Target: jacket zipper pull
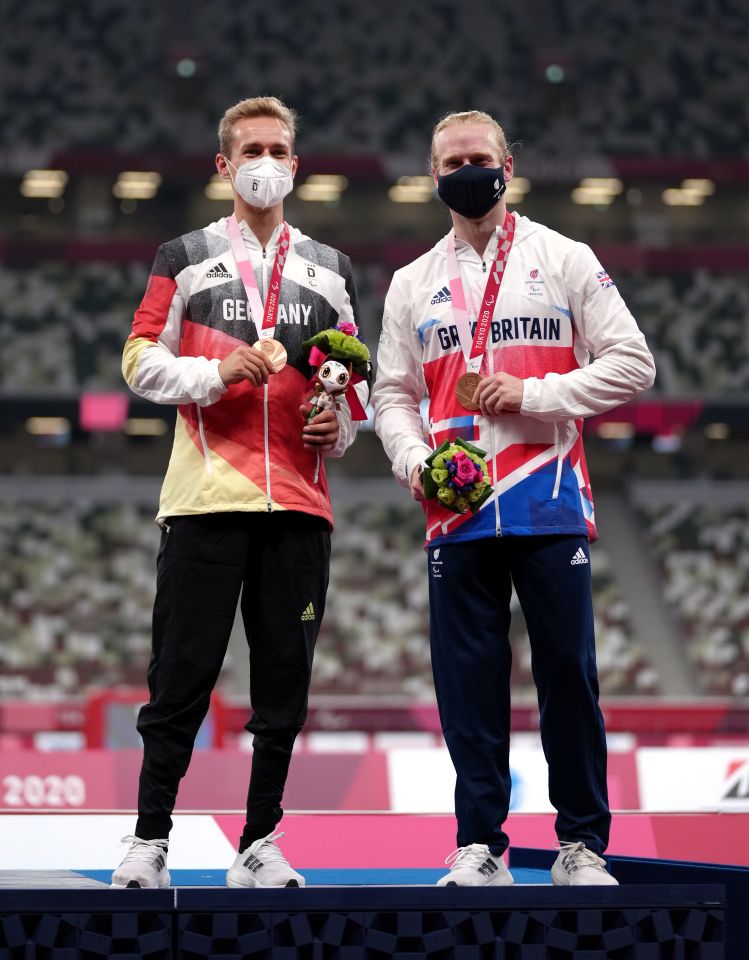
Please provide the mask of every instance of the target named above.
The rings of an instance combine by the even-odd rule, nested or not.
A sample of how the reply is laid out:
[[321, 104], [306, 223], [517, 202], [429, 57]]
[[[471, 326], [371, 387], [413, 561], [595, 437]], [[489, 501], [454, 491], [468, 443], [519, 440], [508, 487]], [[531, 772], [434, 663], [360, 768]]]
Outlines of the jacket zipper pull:
[[482, 272], [485, 273], [486, 273], [486, 265], [485, 261], [482, 260]]

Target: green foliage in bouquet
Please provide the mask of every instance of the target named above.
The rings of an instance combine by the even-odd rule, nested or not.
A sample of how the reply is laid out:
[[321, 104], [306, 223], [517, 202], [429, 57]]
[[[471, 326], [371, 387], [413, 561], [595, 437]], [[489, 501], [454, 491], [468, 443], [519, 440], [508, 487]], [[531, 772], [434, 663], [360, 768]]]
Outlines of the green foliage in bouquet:
[[368, 347], [355, 336], [338, 329], [329, 329], [320, 332], [302, 343], [302, 348], [308, 358], [310, 353], [315, 346], [329, 358], [340, 362], [347, 366], [351, 364], [353, 371], [363, 378], [367, 377], [369, 370], [370, 353]]
[[491, 494], [493, 488], [489, 482], [488, 468], [484, 459], [485, 451], [459, 438], [454, 441], [444, 441], [425, 461], [426, 466], [422, 479], [426, 499], [437, 499], [442, 506], [456, 513], [463, 514], [469, 512], [475, 513]]

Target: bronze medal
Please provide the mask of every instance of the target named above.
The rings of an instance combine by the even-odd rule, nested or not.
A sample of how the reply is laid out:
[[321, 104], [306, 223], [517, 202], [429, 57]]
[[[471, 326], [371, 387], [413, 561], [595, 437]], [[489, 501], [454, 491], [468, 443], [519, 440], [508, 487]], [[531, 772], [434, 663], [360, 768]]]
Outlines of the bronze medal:
[[287, 352], [281, 343], [269, 337], [260, 340], [254, 344], [254, 348], [264, 353], [273, 366], [274, 372], [279, 373], [287, 363]]
[[460, 376], [456, 385], [456, 397], [459, 403], [466, 409], [473, 412], [479, 411], [480, 407], [473, 402], [472, 398], [482, 378], [476, 373], [467, 373]]

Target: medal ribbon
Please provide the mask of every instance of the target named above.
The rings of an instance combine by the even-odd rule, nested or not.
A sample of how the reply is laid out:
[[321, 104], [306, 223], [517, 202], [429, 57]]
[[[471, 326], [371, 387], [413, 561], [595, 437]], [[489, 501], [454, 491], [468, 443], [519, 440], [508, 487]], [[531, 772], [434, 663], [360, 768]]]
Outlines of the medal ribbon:
[[278, 249], [273, 266], [264, 308], [259, 292], [251, 261], [244, 242], [239, 225], [234, 214], [227, 219], [227, 230], [232, 250], [246, 293], [252, 317], [259, 334], [259, 338], [273, 337], [276, 324], [282, 275], [290, 244], [290, 229], [284, 220], [278, 243]]
[[488, 341], [488, 330], [494, 311], [504, 272], [514, 237], [515, 223], [512, 215], [508, 210], [501, 231], [497, 227], [498, 237], [497, 252], [488, 277], [474, 334], [472, 340], [465, 294], [455, 247], [455, 233], [452, 229], [447, 240], [447, 267], [453, 314], [466, 363], [466, 368], [469, 373], [478, 373]]

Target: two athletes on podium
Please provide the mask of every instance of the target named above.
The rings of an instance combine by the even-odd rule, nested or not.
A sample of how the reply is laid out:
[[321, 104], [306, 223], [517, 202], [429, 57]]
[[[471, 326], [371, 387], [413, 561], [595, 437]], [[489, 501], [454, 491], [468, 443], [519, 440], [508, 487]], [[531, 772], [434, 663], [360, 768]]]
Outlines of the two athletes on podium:
[[[636, 323], [590, 249], [506, 210], [503, 193], [514, 167], [500, 126], [486, 113], [449, 114], [434, 128], [431, 171], [454, 227], [431, 251], [395, 274], [385, 305], [374, 394], [375, 424], [398, 480], [422, 501], [425, 460], [442, 441], [464, 438], [485, 448], [493, 493], [475, 514], [458, 515], [432, 500], [426, 502], [432, 662], [442, 727], [456, 772], [457, 845], [441, 885], [509, 884], [513, 881], [501, 857], [510, 840], [502, 829], [509, 809], [509, 600], [514, 584], [528, 624], [560, 851], [551, 873], [556, 884], [615, 884], [601, 857], [609, 837], [605, 733], [598, 705], [588, 543], [596, 534], [581, 435], [583, 417], [613, 408], [652, 384], [654, 363]], [[274, 97], [257, 97], [229, 108], [221, 121], [216, 169], [233, 185], [233, 215], [161, 246], [123, 358], [124, 377], [136, 394], [178, 407], [174, 445], [157, 515], [161, 528], [148, 700], [137, 720], [145, 748], [138, 792], [138, 818], [127, 855], [113, 875], [112, 886], [157, 887], [170, 883], [166, 861], [173, 806], [223, 661], [240, 594], [250, 656], [253, 751], [245, 827], [226, 881], [231, 886], [303, 886], [277, 844], [282, 799], [294, 740], [305, 720], [313, 654], [327, 591], [332, 515], [324, 468], [325, 456], [341, 456], [356, 436], [351, 410], [367, 402], [368, 378], [350, 386], [338, 410], [328, 409], [308, 420], [307, 385], [312, 371], [302, 341], [338, 324], [356, 332], [357, 301], [348, 258], [285, 224], [282, 207], [297, 168], [294, 113]], [[280, 305], [293, 305], [305, 324], [279, 323]], [[425, 442], [420, 403], [429, 393], [429, 442]]]

